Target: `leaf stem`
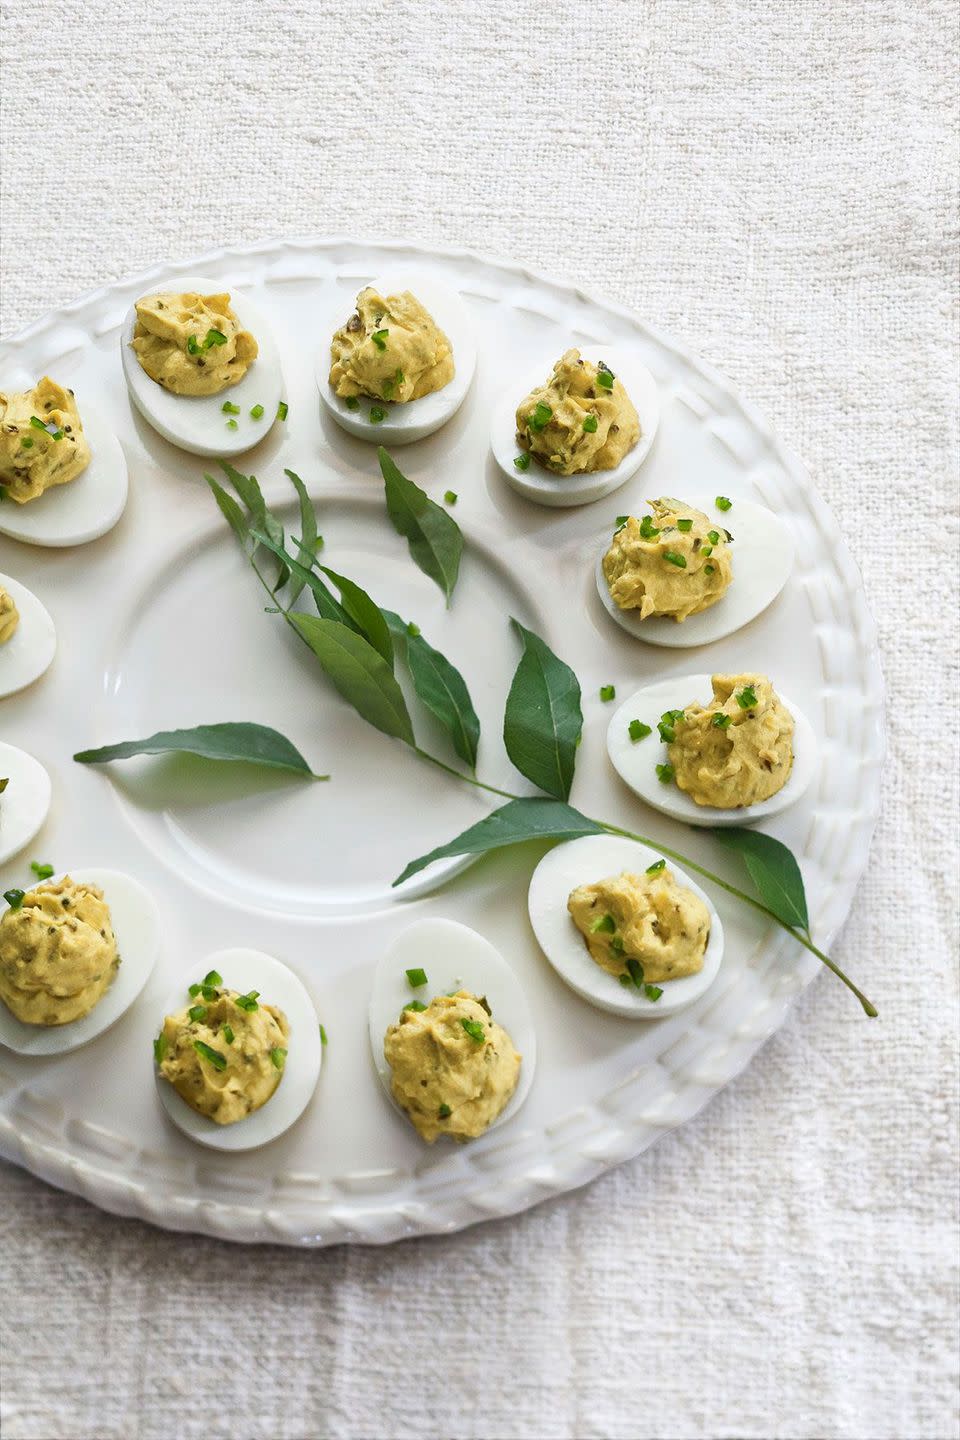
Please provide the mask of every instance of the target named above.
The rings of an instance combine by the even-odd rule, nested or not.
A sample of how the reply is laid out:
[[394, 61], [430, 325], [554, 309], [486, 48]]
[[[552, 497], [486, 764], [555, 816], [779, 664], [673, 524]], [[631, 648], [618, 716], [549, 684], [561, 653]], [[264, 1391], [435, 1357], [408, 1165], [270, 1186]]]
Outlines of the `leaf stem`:
[[[776, 924], [811, 953], [840, 979], [858, 1000], [867, 1016], [875, 1018], [879, 1015], [876, 1007], [834, 961], [814, 944], [808, 932], [802, 932], [788, 925], [760, 901], [684, 854], [664, 845], [659, 841], [592, 817], [585, 816], [608, 833], [639, 842], [682, 864], [718, 886]], [[413, 746], [414, 751], [419, 757], [458, 779], [507, 800], [520, 800], [528, 798], [502, 789], [458, 770], [419, 746]]]
[[[834, 961], [814, 944], [808, 930], [803, 932], [789, 925], [760, 901], [685, 855], [652, 839], [592, 817], [585, 817], [608, 833], [637, 841], [684, 865], [772, 921], [811, 953], [839, 979], [857, 999], [866, 1015], [875, 1019], [878, 1014], [876, 1007]], [[519, 795], [488, 783], [471, 774], [461, 771], [414, 743], [411, 747], [418, 757], [457, 779], [506, 800], [522, 800], [530, 797]], [[277, 603], [277, 596], [254, 559], [255, 547], [246, 553], [252, 569], [272, 602]], [[287, 608], [279, 604], [278, 609], [290, 627], [305, 644], [305, 639], [291, 619]]]
[[692, 859], [656, 841], [596, 819], [597, 824], [609, 833], [622, 836], [642, 843], [685, 865], [773, 921], [830, 969], [855, 996], [868, 1016], [875, 1019], [879, 1012], [872, 1003], [837, 965], [813, 943], [808, 932], [802, 932], [788, 925], [773, 912], [756, 899]]

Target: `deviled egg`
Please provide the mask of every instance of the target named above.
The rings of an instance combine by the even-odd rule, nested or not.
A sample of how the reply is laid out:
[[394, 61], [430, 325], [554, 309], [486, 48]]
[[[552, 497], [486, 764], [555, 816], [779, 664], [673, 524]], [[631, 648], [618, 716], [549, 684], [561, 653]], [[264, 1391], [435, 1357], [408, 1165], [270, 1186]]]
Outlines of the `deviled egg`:
[[0, 917], [0, 1043], [21, 1054], [43, 1056], [67, 1053], [84, 1045], [113, 1025], [136, 1000], [154, 967], [160, 944], [159, 916], [154, 901], [141, 884], [121, 871], [84, 867], [33, 886], [29, 891], [7, 890], [8, 909]]
[[476, 344], [472, 322], [462, 298], [442, 281], [423, 273], [396, 271], [377, 278], [359, 292], [351, 314], [349, 300], [340, 295], [322, 330], [324, 337], [316, 362], [316, 379], [322, 405], [339, 425], [354, 436], [381, 444], [400, 444], [420, 440], [443, 426], [459, 410], [472, 381], [476, 364]]
[[612, 764], [630, 788], [653, 808], [683, 822], [708, 827], [752, 824], [782, 811], [802, 798], [817, 771], [817, 743], [812, 726], [797, 704], [775, 692], [767, 678], [753, 673], [734, 676], [698, 674], [659, 681], [637, 691], [616, 710], [608, 725], [607, 748]]
[[45, 767], [32, 756], [20, 749], [4, 742], [0, 742], [0, 863], [4, 863], [31, 842], [46, 821], [51, 799], [51, 782]]
[[47, 610], [29, 589], [11, 577], [0, 574], [0, 698], [10, 695], [30, 685], [45, 672], [53, 660], [56, 649], [56, 634], [54, 624]]
[[120, 333], [123, 371], [133, 403], [144, 418], [165, 440], [190, 453], [226, 458], [240, 454], [260, 442], [285, 413], [284, 386], [280, 354], [264, 314], [247, 296], [224, 290], [211, 278], [177, 277], [175, 289], [155, 291], [142, 296], [131, 308]]
[[790, 531], [772, 512], [754, 502], [717, 497], [682, 500], [664, 497], [649, 501], [653, 515], [619, 517], [613, 536], [605, 536], [596, 560], [596, 584], [603, 607], [621, 627], [643, 641], [666, 647], [687, 648], [717, 641], [752, 621], [775, 600], [792, 572], [795, 549]]
[[650, 373], [632, 353], [590, 346], [583, 350], [569, 349], [554, 364], [547, 360], [510, 383], [493, 406], [491, 444], [495, 459], [510, 486], [520, 494], [548, 507], [570, 507], [598, 500], [628, 482], [648, 455], [659, 423], [660, 407], [657, 385]]
[[428, 1144], [445, 1134], [459, 1140], [473, 1139], [514, 1116], [530, 1090], [536, 1062], [536, 1034], [523, 987], [511, 968], [491, 943], [466, 925], [440, 918], [419, 920], [401, 933], [380, 961], [375, 972], [369, 1006], [369, 1035], [373, 1061], [385, 1092]]
[[23, 372], [9, 378], [8, 384], [23, 386], [0, 395], [0, 532], [30, 544], [57, 548], [87, 543], [102, 536], [118, 522], [127, 502], [128, 482], [126, 462], [118, 440], [92, 405], [45, 375], [34, 385]]
[[290, 1128], [300, 1117], [315, 1092], [322, 1061], [320, 1026], [312, 1000], [299, 978], [281, 962], [263, 952], [241, 947], [216, 952], [196, 966], [170, 996], [153, 1050], [158, 1097], [171, 1120], [195, 1142], [223, 1151], [241, 1151], [267, 1144]]
[[684, 872], [652, 848], [627, 838], [604, 835], [584, 837], [558, 845], [544, 856], [534, 872], [528, 892], [528, 906], [532, 927], [544, 954], [559, 976], [581, 997], [601, 1009], [628, 1018], [653, 1019], [672, 1014], [699, 1000], [717, 978], [723, 954], [723, 931], [719, 916], [705, 892]]

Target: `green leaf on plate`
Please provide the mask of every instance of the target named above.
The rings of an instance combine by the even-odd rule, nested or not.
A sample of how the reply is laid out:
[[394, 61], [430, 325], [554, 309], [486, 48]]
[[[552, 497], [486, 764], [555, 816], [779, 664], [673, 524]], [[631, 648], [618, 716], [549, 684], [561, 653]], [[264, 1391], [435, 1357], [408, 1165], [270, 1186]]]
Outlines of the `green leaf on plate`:
[[583, 723], [580, 686], [574, 671], [556, 656], [541, 638], [513, 618], [511, 622], [523, 642], [524, 650], [513, 679], [507, 701], [504, 722], [504, 743], [511, 761], [522, 774], [547, 793], [565, 801], [569, 796]]
[[473, 706], [469, 692], [461, 674], [446, 658], [420, 635], [408, 635], [406, 640], [408, 665], [417, 695], [444, 727], [458, 756], [473, 769], [476, 764], [480, 730], [480, 723]]
[[448, 843], [410, 862], [392, 885], [397, 886], [438, 859], [469, 854], [481, 854], [525, 841], [552, 839], [564, 840], [605, 833], [601, 827], [562, 801], [533, 797], [510, 801]]
[[475, 769], [480, 732], [480, 723], [463, 677], [444, 655], [429, 644], [415, 628], [414, 634], [400, 615], [384, 608], [382, 613], [390, 629], [396, 655], [407, 660], [415, 690], [419, 698], [444, 727], [458, 756]]
[[78, 752], [72, 757], [79, 763], [96, 764], [138, 756], [171, 753], [184, 753], [221, 761], [241, 761], [289, 771], [318, 779], [327, 779], [329, 776], [314, 776], [307, 761], [289, 740], [272, 728], [248, 722], [225, 722], [157, 733], [147, 738], [117, 743]]
[[338, 621], [324, 619], [293, 611], [289, 618], [313, 650], [325, 672], [342, 696], [355, 708], [362, 718], [385, 734], [399, 738], [411, 745], [415, 744], [412, 726], [404, 697], [390, 667], [379, 652], [362, 636]]
[[319, 569], [336, 585], [340, 593], [340, 602], [354, 624], [392, 669], [394, 658], [393, 646], [389, 627], [383, 613], [366, 591], [353, 581], [320, 564]]
[[249, 538], [249, 527], [238, 504], [228, 492], [208, 472], [204, 477], [215, 498], [220, 509], [240, 543], [245, 547]]
[[808, 932], [809, 922], [804, 883], [797, 860], [790, 849], [777, 839], [751, 828], [731, 827], [712, 830], [714, 837], [727, 848], [740, 854], [762, 902], [786, 925]]
[[449, 602], [457, 582], [464, 539], [458, 525], [444, 508], [438, 505], [421, 489], [402, 474], [385, 448], [379, 446], [378, 455], [385, 486], [386, 504], [391, 521], [399, 534], [407, 538], [411, 556], [422, 571], [440, 587]]
[[[311, 568], [315, 554], [315, 543], [318, 537], [318, 530], [315, 510], [302, 479], [290, 469], [285, 469], [285, 473], [295, 488], [298, 497], [300, 520], [300, 535], [297, 543], [302, 561], [307, 569]], [[287, 595], [287, 607], [292, 607], [300, 596], [306, 582], [301, 579], [296, 579]]]

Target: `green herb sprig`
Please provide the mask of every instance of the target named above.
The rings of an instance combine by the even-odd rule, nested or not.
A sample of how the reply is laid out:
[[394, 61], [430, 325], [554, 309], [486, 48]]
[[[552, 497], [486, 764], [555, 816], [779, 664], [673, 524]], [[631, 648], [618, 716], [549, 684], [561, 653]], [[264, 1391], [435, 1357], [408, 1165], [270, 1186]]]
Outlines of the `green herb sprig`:
[[[698, 874], [782, 928], [849, 987], [868, 1016], [877, 1016], [875, 1006], [812, 939], [803, 880], [795, 856], [782, 842], [753, 828], [740, 827], [711, 831], [718, 843], [739, 853], [754, 891], [749, 893], [679, 851], [613, 823], [588, 817], [568, 804], [583, 723], [577, 675], [534, 632], [514, 621], [523, 649], [505, 707], [503, 738], [509, 756], [520, 773], [546, 793], [524, 797], [478, 779], [471, 767], [467, 773], [421, 747], [393, 669], [401, 658], [410, 663], [410, 631], [401, 618], [367, 598], [390, 630], [395, 649], [389, 662], [373, 643], [372, 610], [364, 623], [356, 617], [367, 607], [348, 606], [330, 592], [305, 551], [293, 558], [284, 547], [282, 528], [267, 509], [255, 480], [221, 463], [244, 508], [208, 474], [207, 481], [256, 574], [281, 616], [312, 649], [328, 678], [367, 723], [408, 745], [421, 759], [458, 780], [500, 797], [505, 803], [452, 840], [409, 862], [393, 884], [399, 885], [435, 861], [452, 856], [477, 856], [532, 839], [560, 841], [588, 835], [611, 834], [634, 840]], [[379, 453], [389, 512], [398, 531], [407, 538], [413, 560], [442, 588], [449, 602], [455, 588], [463, 540], [454, 518], [403, 475], [383, 447]], [[321, 617], [319, 621], [280, 603], [281, 582], [271, 583], [261, 568], [265, 548], [281, 560], [282, 583], [309, 585]], [[444, 710], [432, 692], [454, 748], [466, 705], [476, 719], [462, 675], [435, 649], [435, 665], [459, 682], [457, 699]], [[665, 784], [674, 780], [672, 767], [657, 765], [657, 773]], [[423, 684], [413, 684], [421, 701]]]

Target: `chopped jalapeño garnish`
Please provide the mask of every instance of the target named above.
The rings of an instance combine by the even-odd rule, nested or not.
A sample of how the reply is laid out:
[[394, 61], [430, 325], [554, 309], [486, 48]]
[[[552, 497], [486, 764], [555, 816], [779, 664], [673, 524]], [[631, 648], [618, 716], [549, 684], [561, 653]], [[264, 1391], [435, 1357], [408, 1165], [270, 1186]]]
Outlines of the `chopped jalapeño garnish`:
[[628, 733], [631, 740], [636, 743], [652, 733], [652, 727], [639, 719], [634, 719], [629, 722]]
[[220, 1071], [226, 1069], [228, 1062], [227, 1057], [204, 1042], [197, 1040], [192, 1043], [195, 1051]]

